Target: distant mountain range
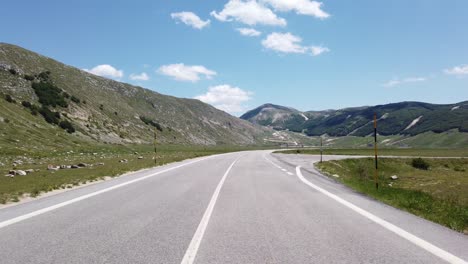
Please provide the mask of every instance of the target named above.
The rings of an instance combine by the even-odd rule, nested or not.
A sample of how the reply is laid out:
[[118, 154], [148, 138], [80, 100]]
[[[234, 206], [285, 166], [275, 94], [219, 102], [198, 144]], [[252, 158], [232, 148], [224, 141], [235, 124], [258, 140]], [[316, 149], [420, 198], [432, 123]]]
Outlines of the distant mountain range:
[[451, 130], [457, 130], [461, 132], [468, 132], [468, 101], [458, 103], [442, 105], [417, 102], [403, 102], [383, 105], [348, 108], [337, 110], [313, 111], [301, 112], [292, 108], [271, 104], [265, 104], [250, 111], [241, 116], [242, 119], [264, 126], [271, 127], [277, 130], [287, 130], [304, 133], [310, 136], [328, 135], [333, 137], [350, 136], [367, 136], [373, 132], [373, 117], [376, 112], [378, 120], [378, 132], [382, 135], [408, 135], [412, 136], [428, 132], [442, 133]]
[[232, 116], [198, 100], [178, 98], [161, 94], [151, 90], [94, 75], [14, 45], [0, 43], [0, 135], [0, 153], [2, 145], [13, 146], [21, 145], [22, 148], [41, 147], [59, 142], [66, 144], [82, 144], [79, 142], [93, 142], [118, 144], [135, 143], [152, 143], [155, 129], [158, 142], [169, 144], [185, 144], [218, 145], [226, 144], [245, 145], [263, 143], [263, 139], [273, 133], [271, 129], [256, 125]]

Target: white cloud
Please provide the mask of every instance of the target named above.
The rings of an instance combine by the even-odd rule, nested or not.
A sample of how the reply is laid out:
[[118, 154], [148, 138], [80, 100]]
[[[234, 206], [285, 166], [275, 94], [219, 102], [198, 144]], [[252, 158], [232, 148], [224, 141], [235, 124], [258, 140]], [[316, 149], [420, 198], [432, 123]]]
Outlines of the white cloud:
[[172, 12], [171, 17], [177, 21], [180, 21], [185, 24], [191, 26], [196, 29], [202, 29], [210, 24], [210, 20], [202, 21], [195, 13], [191, 12], [180, 12], [178, 13], [173, 13]]
[[145, 81], [149, 80], [149, 76], [144, 72], [140, 74], [132, 74], [130, 75], [130, 79], [133, 80]]
[[118, 70], [112, 66], [107, 64], [102, 64], [104, 65], [99, 65], [89, 70], [90, 69], [82, 69], [85, 71], [99, 76], [112, 78], [116, 78], [118, 79], [123, 77], [123, 72], [122, 70]]
[[315, 1], [305, 0], [262, 0], [260, 1], [271, 6], [277, 11], [283, 12], [294, 11], [298, 14], [303, 15], [307, 15], [316, 17], [322, 19], [328, 18], [330, 15], [321, 9], [323, 3]]
[[422, 82], [426, 81], [427, 79], [424, 77], [410, 77], [408, 78], [400, 79], [396, 78], [387, 82], [382, 85], [385, 87], [392, 87], [400, 85], [407, 83]]
[[200, 80], [202, 75], [203, 76], [208, 79], [210, 79], [217, 74], [215, 71], [207, 69], [206, 67], [199, 65], [186, 65], [182, 63], [177, 64], [163, 65], [158, 69], [158, 73], [173, 77], [175, 80], [184, 81], [196, 82]]
[[267, 38], [262, 41], [262, 44], [265, 48], [274, 50], [279, 52], [286, 53], [299, 53], [304, 54], [308, 53], [314, 56], [320, 55], [320, 54], [331, 51], [328, 48], [319, 46], [301, 46], [302, 39], [301, 38], [290, 33], [280, 33], [274, 32], [267, 36]]
[[317, 56], [323, 53], [328, 52], [331, 50], [326, 47], [318, 46], [313, 46], [309, 47], [309, 48], [313, 56]]
[[281, 26], [286, 26], [287, 23], [285, 19], [279, 17], [270, 9], [261, 4], [254, 0], [243, 1], [241, 0], [231, 0], [225, 5], [223, 10], [219, 12], [213, 11], [210, 14], [217, 19], [224, 22], [229, 21], [235, 21], [246, 24], [250, 26], [260, 24], [264, 25]]
[[241, 35], [248, 36], [257, 36], [261, 35], [261, 32], [251, 28], [238, 28], [236, 29]]
[[233, 87], [228, 84], [211, 87], [208, 89], [207, 93], [194, 97], [201, 101], [212, 105], [217, 108], [225, 111], [231, 113], [237, 113], [245, 111], [246, 107], [242, 104], [252, 99], [253, 93], [248, 91], [243, 90], [237, 87]]
[[460, 76], [468, 75], [468, 65], [462, 65], [460, 66], [456, 66], [450, 69], [445, 69], [444, 71], [446, 74]]

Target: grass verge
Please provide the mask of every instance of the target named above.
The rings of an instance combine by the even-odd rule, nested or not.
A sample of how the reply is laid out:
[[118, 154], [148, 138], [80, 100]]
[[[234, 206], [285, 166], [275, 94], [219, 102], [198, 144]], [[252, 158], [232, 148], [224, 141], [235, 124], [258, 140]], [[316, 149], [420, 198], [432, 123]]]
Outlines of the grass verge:
[[[61, 153], [57, 152], [41, 153], [37, 155], [19, 156], [3, 156], [0, 164], [0, 204], [19, 201], [22, 196], [36, 197], [43, 193], [55, 190], [71, 188], [83, 184], [103, 179], [108, 176], [113, 177], [129, 172], [192, 158], [210, 155], [250, 149], [245, 147], [225, 146], [212, 147], [194, 146], [176, 146], [172, 145], [158, 146], [156, 164], [154, 160], [154, 151], [152, 146], [136, 145], [132, 146], [110, 146], [93, 149], [85, 149]], [[76, 165], [80, 163], [87, 163], [87, 167], [75, 169], [62, 169], [55, 171], [47, 170], [48, 165], [58, 166], [63, 165]], [[18, 170], [27, 170], [32, 169], [36, 171], [23, 176], [4, 177], [11, 169]], [[13, 166], [13, 162], [20, 160], [22, 164]]]
[[[468, 233], [468, 159], [423, 159], [429, 166], [428, 170], [417, 169], [412, 166], [412, 159], [382, 158], [379, 162], [379, 190], [376, 190], [374, 182], [374, 160], [370, 158], [350, 159], [324, 162], [315, 166], [326, 175], [338, 175], [337, 180], [359, 192], [367, 195], [388, 204], [461, 232]], [[398, 176], [395, 181], [390, 178], [394, 175]]]

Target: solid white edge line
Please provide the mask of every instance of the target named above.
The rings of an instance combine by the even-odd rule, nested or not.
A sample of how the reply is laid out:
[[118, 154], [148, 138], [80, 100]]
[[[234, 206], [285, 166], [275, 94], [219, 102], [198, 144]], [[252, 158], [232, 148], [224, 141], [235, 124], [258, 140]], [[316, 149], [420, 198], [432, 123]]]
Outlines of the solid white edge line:
[[63, 202], [38, 210], [16, 217], [2, 222], [0, 222], [0, 229], [8, 226], [28, 219], [37, 216], [57, 209], [71, 204], [84, 200], [109, 191], [117, 189], [149, 178], [170, 171], [202, 161], [208, 159], [215, 157], [220, 155], [215, 155], [199, 159], [170, 168], [145, 176], [116, 185], [107, 188], [91, 193]]
[[215, 190], [203, 216], [193, 237], [191, 241], [181, 262], [181, 264], [192, 264], [195, 259], [200, 245], [207, 227], [219, 195], [222, 187], [228, 175], [232, 168], [239, 158], [237, 158], [228, 168], [218, 184]]
[[307, 185], [312, 188], [322, 193], [336, 201], [358, 213], [372, 221], [376, 223], [418, 246], [446, 261], [450, 263], [467, 264], [467, 262], [460, 258], [418, 237], [388, 222], [341, 198], [337, 195], [333, 194], [318, 186], [317, 186], [305, 179], [301, 172], [301, 166], [296, 166], [296, 173], [300, 180]]

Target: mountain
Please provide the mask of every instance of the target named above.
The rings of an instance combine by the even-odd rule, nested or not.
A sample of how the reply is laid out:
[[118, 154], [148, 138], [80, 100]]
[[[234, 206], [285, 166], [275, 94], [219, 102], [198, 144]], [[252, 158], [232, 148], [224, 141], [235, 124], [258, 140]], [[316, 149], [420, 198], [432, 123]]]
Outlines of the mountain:
[[271, 135], [272, 131], [232, 116], [198, 100], [172, 97], [136, 86], [100, 77], [13, 45], [0, 43], [0, 134], [0, 142], [13, 145], [21, 141], [24, 145], [40, 147], [53, 144], [58, 141], [70, 143], [91, 142], [120, 144], [133, 143], [152, 143], [155, 129], [157, 131], [157, 140], [162, 143], [216, 145], [226, 144], [247, 145], [262, 142], [264, 137]]
[[298, 124], [301, 124], [308, 120], [308, 117], [296, 109], [278, 105], [268, 103], [260, 106], [254, 109], [247, 112], [239, 118], [264, 126], [270, 126], [276, 129], [281, 130], [288, 129], [292, 131], [301, 131], [300, 127], [295, 126]]
[[348, 136], [367, 136], [373, 132], [373, 121], [374, 113], [377, 114], [378, 122], [378, 130], [380, 135], [408, 135], [412, 136], [428, 132], [442, 133], [452, 130], [457, 130], [460, 132], [468, 132], [468, 101], [458, 103], [442, 105], [417, 102], [404, 102], [373, 106], [368, 106], [335, 110], [301, 112], [291, 108], [267, 104], [261, 106], [244, 114], [241, 118], [256, 124], [273, 127], [277, 130], [288, 130], [298, 132], [302, 132], [310, 136], [316, 136], [326, 134], [333, 137]]

